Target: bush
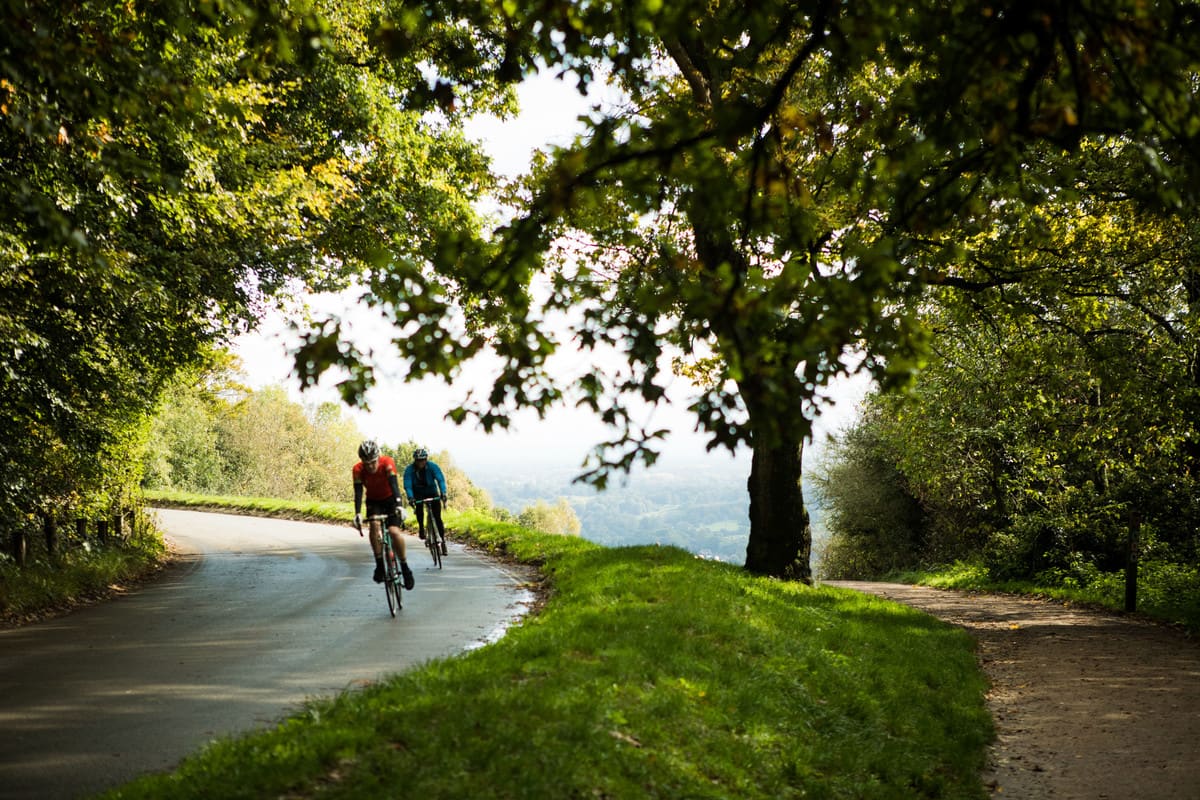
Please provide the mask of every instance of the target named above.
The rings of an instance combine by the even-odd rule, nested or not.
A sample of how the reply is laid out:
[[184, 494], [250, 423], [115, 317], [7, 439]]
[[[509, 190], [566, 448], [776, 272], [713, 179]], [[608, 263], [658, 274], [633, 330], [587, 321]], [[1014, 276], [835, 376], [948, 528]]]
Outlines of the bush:
[[887, 457], [871, 418], [863, 418], [853, 427], [831, 442], [830, 451], [811, 477], [820, 499], [829, 539], [818, 555], [820, 577], [827, 579], [870, 579], [919, 565], [923, 558], [924, 516], [921, 506], [907, 490], [902, 477]]

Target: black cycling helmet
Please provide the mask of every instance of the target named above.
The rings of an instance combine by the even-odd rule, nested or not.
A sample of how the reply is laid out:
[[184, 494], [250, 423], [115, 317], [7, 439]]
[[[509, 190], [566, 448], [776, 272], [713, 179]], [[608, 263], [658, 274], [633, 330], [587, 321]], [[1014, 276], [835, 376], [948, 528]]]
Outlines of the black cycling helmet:
[[358, 449], [358, 455], [362, 461], [372, 461], [380, 457], [380, 448], [376, 441], [372, 440], [365, 440], [360, 445]]
[[415, 461], [428, 459], [428, 452], [423, 448], [419, 448], [413, 452], [413, 460]]

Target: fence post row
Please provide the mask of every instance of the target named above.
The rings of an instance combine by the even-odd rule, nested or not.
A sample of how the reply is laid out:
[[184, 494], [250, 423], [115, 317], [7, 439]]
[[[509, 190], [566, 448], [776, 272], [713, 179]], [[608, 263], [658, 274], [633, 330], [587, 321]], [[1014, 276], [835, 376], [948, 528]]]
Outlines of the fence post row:
[[[130, 514], [129, 538], [136, 538], [138, 531], [137, 513], [135, 509], [119, 508], [113, 514], [111, 519], [96, 520], [96, 536], [102, 544], [108, 544], [110, 529], [115, 540], [121, 542], [125, 541], [125, 514]], [[12, 531], [8, 546], [10, 555], [19, 567], [25, 567], [28, 560], [29, 537], [25, 529], [17, 525]], [[51, 557], [57, 556], [61, 548], [58, 525], [52, 513], [42, 511], [42, 531], [47, 554]], [[77, 538], [82, 541], [87, 538], [88, 519], [78, 517], [75, 521]], [[0, 535], [0, 543], [5, 538]]]

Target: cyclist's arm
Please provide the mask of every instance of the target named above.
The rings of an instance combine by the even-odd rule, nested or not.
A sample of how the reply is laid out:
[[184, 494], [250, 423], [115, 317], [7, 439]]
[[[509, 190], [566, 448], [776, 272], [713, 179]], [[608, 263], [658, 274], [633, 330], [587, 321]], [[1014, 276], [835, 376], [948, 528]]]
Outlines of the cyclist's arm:
[[440, 488], [440, 493], [443, 497], [447, 495], [447, 491], [446, 482], [442, 471], [439, 466], [433, 463], [435, 470], [433, 474], [436, 481]]
[[412, 484], [413, 482], [413, 469], [411, 464], [404, 469], [403, 481], [404, 495], [411, 503], [414, 496]]
[[364, 490], [363, 482], [357, 481], [354, 484], [354, 507], [356, 516], [360, 514]]
[[395, 472], [391, 472], [388, 476], [389, 483], [392, 493], [392, 495], [395, 501], [399, 502], [403, 496], [400, 491], [397, 476]]

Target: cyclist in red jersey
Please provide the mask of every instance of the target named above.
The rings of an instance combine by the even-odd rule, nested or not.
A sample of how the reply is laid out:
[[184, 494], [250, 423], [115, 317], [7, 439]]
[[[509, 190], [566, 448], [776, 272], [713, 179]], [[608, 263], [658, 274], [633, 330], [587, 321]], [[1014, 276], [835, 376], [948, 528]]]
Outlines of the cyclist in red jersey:
[[[367, 516], [386, 515], [386, 526], [396, 552], [399, 556], [404, 588], [410, 591], [414, 585], [414, 578], [406, 560], [405, 542], [401, 529], [403, 522], [403, 509], [396, 465], [391, 457], [382, 455], [378, 444], [373, 440], [366, 440], [359, 446], [358, 453], [361, 460], [352, 468], [354, 491], [355, 526], [361, 530], [362, 519], [360, 512], [365, 498]], [[384, 568], [382, 556], [382, 541], [376, 532], [372, 531], [370, 541], [375, 559], [374, 581], [378, 583], [384, 580]]]

